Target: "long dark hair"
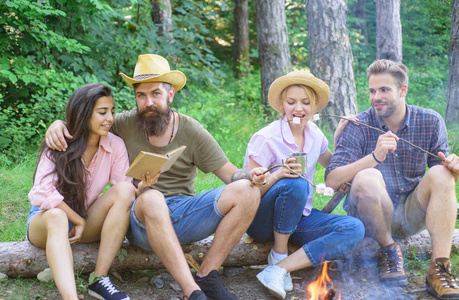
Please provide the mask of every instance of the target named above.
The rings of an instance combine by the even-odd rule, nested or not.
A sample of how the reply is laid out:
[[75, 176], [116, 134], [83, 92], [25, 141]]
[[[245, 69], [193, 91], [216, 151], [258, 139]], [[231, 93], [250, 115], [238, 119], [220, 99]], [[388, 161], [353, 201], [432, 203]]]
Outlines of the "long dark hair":
[[66, 106], [66, 126], [73, 139], [66, 139], [68, 146], [67, 150], [63, 152], [52, 150], [43, 143], [41, 150], [41, 155], [47, 155], [49, 159], [55, 163], [55, 169], [48, 175], [57, 174], [57, 180], [55, 184], [57, 190], [64, 198], [65, 203], [83, 218], [87, 218], [87, 209], [85, 205], [86, 195], [86, 181], [87, 173], [82, 158], [87, 146], [88, 139], [90, 135], [90, 127], [89, 125], [95, 104], [100, 97], [107, 96], [112, 96], [111, 88], [105, 85], [99, 84], [86, 84], [75, 91], [69, 100]]

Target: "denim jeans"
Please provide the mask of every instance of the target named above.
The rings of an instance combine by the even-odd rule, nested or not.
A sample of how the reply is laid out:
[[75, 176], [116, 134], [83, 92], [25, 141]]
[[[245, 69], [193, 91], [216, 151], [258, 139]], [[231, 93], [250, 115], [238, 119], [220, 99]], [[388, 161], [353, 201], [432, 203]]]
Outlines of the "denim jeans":
[[[175, 196], [166, 198], [166, 202], [169, 207], [171, 222], [181, 245], [194, 242], [205, 238], [213, 234], [224, 216], [218, 209], [217, 203], [223, 190], [227, 186], [223, 186], [201, 193], [195, 196]], [[147, 237], [145, 225], [140, 222], [135, 214], [135, 201], [131, 209], [130, 226], [127, 235], [130, 244], [138, 248], [149, 251], [153, 251]]]
[[303, 248], [308, 258], [314, 266], [320, 265], [324, 260], [328, 260], [344, 254], [359, 244], [364, 236], [364, 227], [362, 221], [349, 216], [342, 216], [324, 213], [316, 209], [312, 209], [311, 214], [307, 216], [302, 215], [309, 189], [309, 184], [301, 178], [292, 179], [286, 178], [280, 180], [262, 197], [260, 206], [254, 219], [247, 232], [255, 240], [263, 242], [274, 242], [274, 231], [281, 234], [291, 234], [289, 241]]

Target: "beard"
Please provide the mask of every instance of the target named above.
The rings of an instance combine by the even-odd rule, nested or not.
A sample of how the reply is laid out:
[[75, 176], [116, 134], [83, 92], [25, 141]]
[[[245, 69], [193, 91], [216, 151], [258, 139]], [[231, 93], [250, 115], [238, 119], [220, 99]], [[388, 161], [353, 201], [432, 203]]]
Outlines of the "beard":
[[385, 111], [381, 111], [375, 110], [377, 115], [382, 118], [388, 118], [392, 116], [398, 108], [400, 105], [400, 100], [396, 101], [395, 100], [393, 101], [386, 101], [386, 107]]
[[[138, 129], [148, 138], [154, 136], [159, 136], [163, 135], [166, 131], [169, 125], [171, 117], [171, 103], [168, 98], [167, 107], [163, 110], [157, 107], [147, 107], [137, 112], [137, 121]], [[153, 112], [150, 114], [146, 113]]]

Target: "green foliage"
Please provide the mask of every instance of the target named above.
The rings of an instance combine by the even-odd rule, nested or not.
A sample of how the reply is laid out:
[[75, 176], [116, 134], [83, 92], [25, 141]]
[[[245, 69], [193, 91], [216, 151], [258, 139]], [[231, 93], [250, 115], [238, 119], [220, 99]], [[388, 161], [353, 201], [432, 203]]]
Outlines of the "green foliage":
[[[114, 89], [118, 110], [133, 107], [132, 93], [118, 74], [123, 72], [131, 76], [139, 54], [148, 53], [157, 53], [166, 57], [171, 64], [171, 68], [185, 70], [188, 80], [188, 86], [218, 86], [221, 74], [220, 65], [209, 46], [214, 39], [210, 39], [207, 25], [212, 19], [218, 19], [208, 8], [213, 2], [183, 1], [175, 4], [173, 8], [172, 36], [157, 36], [157, 28], [151, 21], [151, 3], [147, 0], [95, 1], [77, 0], [73, 1], [49, 0], [41, 3], [24, 0], [9, 0], [0, 6], [0, 49], [2, 53], [0, 61], [0, 161], [12, 162], [24, 155], [26, 149], [32, 147], [36, 148], [42, 139], [45, 128], [55, 119], [62, 119], [65, 105], [70, 95], [80, 86], [86, 83], [99, 82], [111, 85]], [[197, 13], [203, 11], [211, 12], [204, 14]]]
[[286, 2], [286, 7], [285, 5], [287, 27], [289, 35], [289, 48], [292, 61], [292, 65], [297, 65], [303, 68], [307, 65], [308, 59], [307, 35], [306, 10], [306, 5], [304, 1], [294, 1], [290, 0]]

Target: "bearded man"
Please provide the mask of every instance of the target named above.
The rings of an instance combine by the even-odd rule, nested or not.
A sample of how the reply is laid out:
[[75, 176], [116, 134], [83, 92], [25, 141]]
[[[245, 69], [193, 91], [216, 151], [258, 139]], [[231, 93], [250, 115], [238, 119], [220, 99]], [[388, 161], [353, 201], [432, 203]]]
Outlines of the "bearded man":
[[[345, 209], [349, 215], [359, 218], [365, 224], [366, 234], [373, 237], [380, 245], [381, 262], [380, 277], [383, 284], [404, 286], [408, 283], [403, 266], [403, 257], [400, 247], [395, 243], [394, 238], [406, 238], [427, 228], [432, 238], [432, 257], [426, 277], [426, 291], [440, 299], [459, 299], [459, 288], [451, 271], [450, 255], [457, 212], [457, 201], [455, 186], [459, 179], [459, 157], [455, 154], [448, 155], [449, 150], [445, 123], [440, 115], [434, 111], [405, 103], [408, 90], [408, 68], [402, 63], [381, 59], [372, 63], [367, 70], [371, 107], [357, 116], [360, 122], [381, 129], [385, 134], [371, 128], [348, 123], [338, 139], [334, 154], [326, 170], [326, 185], [337, 190], [342, 183], [352, 181], [352, 186], [344, 204]], [[430, 152], [430, 155], [401, 141], [400, 137]]]

